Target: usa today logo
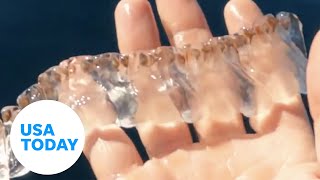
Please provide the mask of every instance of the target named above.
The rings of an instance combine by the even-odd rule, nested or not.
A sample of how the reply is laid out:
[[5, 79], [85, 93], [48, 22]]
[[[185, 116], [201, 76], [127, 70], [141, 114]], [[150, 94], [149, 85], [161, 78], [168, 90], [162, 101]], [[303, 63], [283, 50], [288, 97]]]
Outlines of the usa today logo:
[[19, 162], [27, 169], [37, 174], [48, 175], [56, 174], [64, 171], [71, 167], [76, 162], [80, 156], [84, 147], [85, 137], [84, 129], [81, 121], [79, 117], [71, 108], [64, 104], [57, 101], [47, 100], [41, 100], [33, 103], [24, 108], [17, 116], [12, 124], [10, 138], [12, 151]]

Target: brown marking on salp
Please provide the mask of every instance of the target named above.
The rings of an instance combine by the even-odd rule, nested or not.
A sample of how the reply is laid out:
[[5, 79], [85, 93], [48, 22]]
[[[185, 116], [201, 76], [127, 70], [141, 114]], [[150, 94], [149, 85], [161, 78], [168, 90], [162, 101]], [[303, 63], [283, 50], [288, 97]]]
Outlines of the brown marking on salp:
[[11, 109], [7, 109], [5, 106], [1, 111], [1, 117], [4, 122], [6, 122], [10, 120], [12, 116], [12, 114]]
[[236, 44], [237, 40], [238, 39], [234, 38], [233, 39], [234, 35], [231, 35], [225, 38], [224, 39], [224, 45], [225, 43], [226, 47], [230, 47], [237, 48], [237, 42]]
[[125, 67], [127, 68], [129, 65], [129, 56], [127, 55], [120, 55], [120, 59], [119, 57], [120, 61], [120, 63]]
[[90, 62], [90, 60], [84, 61], [85, 62], [81, 63], [81, 67], [84, 72], [91, 72], [96, 68], [96, 64], [94, 63], [92, 62], [94, 62], [92, 58]]
[[38, 76], [38, 85], [42, 90], [46, 99], [55, 100], [57, 100], [58, 96], [57, 98], [58, 95], [56, 87], [61, 83], [61, 81], [67, 80], [69, 75], [68, 72], [69, 72], [68, 67], [69, 69], [69, 61], [64, 61], [63, 65], [61, 62], [59, 66], [55, 66], [50, 68], [46, 71]]
[[190, 47], [186, 45], [187, 46], [182, 47], [184, 48], [178, 49], [177, 50], [179, 58], [177, 59], [179, 59], [179, 63], [182, 65], [183, 65], [187, 64], [189, 60], [188, 58], [188, 54], [190, 49], [189, 49]]
[[64, 79], [68, 77], [68, 72], [70, 71], [66, 68], [69, 68], [69, 64], [68, 67], [59, 65], [60, 66], [55, 66], [50, 68], [43, 73], [38, 76], [38, 83], [44, 86], [46, 86], [50, 83], [59, 83]]
[[[58, 100], [58, 93], [56, 88], [54, 87], [56, 86], [60, 86], [56, 84], [55, 84], [48, 80], [47, 82], [44, 80], [42, 80], [42, 83], [39, 82], [38, 84], [42, 91], [44, 95], [44, 99], [54, 100]], [[39, 75], [40, 79], [42, 79], [41, 77], [40, 77]]]
[[116, 69], [118, 69], [120, 65], [119, 59], [117, 57], [113, 56], [111, 58], [112, 67]]
[[1, 117], [3, 121], [4, 122], [13, 121], [15, 117], [18, 113], [20, 111], [19, 107], [15, 106], [7, 106], [3, 108], [2, 107], [1, 113]]
[[176, 62], [177, 60], [178, 64], [183, 64], [181, 65], [185, 64], [185, 59], [181, 54], [177, 54], [176, 57]]
[[106, 66], [106, 64], [108, 60], [110, 57], [109, 53], [104, 53], [106, 54], [102, 54], [95, 56], [94, 57], [95, 66], [98, 68], [100, 68]]
[[[95, 56], [95, 60], [94, 58], [95, 64], [95, 68], [101, 69], [100, 71], [104, 69], [105, 69], [105, 71], [109, 70], [110, 71], [120, 71], [120, 67], [124, 68], [123, 67], [121, 60], [122, 62], [122, 55], [115, 53], [108, 53], [104, 54]], [[97, 71], [97, 70], [98, 69], [94, 70]]]
[[256, 26], [254, 29], [255, 33], [254, 35], [262, 35], [264, 33], [261, 27], [260, 26]]
[[25, 94], [20, 94], [22, 95], [19, 95], [17, 99], [17, 103], [20, 108], [23, 108], [30, 104], [29, 99], [26, 95], [25, 97]]
[[236, 50], [237, 49], [242, 46], [248, 44], [250, 41], [250, 39], [244, 35], [236, 34], [234, 36], [234, 42], [233, 40], [234, 44]]
[[172, 48], [170, 47], [160, 47], [156, 49], [154, 53], [157, 60], [158, 61], [167, 61], [165, 62], [170, 63], [174, 61], [175, 60], [175, 56]]
[[211, 52], [212, 51], [212, 47], [209, 41], [204, 43], [203, 43], [201, 47], [201, 51], [205, 53]]
[[274, 32], [276, 28], [277, 24], [279, 24], [279, 21], [275, 18], [269, 18], [267, 19], [269, 26], [270, 24], [270, 26], [272, 30], [270, 31]]
[[152, 50], [151, 52], [149, 52], [147, 56], [149, 57], [149, 62], [150, 66], [154, 64], [156, 61], [157, 63], [157, 58]]
[[217, 40], [218, 40], [216, 46], [216, 48], [220, 50], [222, 52], [225, 50], [226, 46], [225, 39], [227, 38], [223, 37], [218, 37]]
[[203, 55], [203, 61], [206, 62], [212, 59], [211, 58], [211, 57], [214, 51], [214, 47], [212, 46], [211, 41], [207, 41], [209, 42], [203, 43], [202, 47], [201, 52]]
[[57, 72], [55, 68], [52, 72], [53, 72], [55, 73], [51, 73], [51, 78], [58, 82], [61, 82], [62, 78], [61, 80], [61, 75], [58, 73]]
[[267, 15], [265, 16], [257, 22], [257, 26], [256, 24], [251, 30], [248, 31], [252, 31], [252, 34], [255, 35], [259, 35], [272, 33], [274, 32], [276, 27], [279, 23], [277, 19], [273, 16], [271, 15]]
[[249, 43], [250, 43], [252, 39], [255, 34], [253, 30], [243, 29], [242, 28], [241, 34], [242, 34], [250, 40]]
[[193, 49], [191, 50], [191, 54], [194, 58], [195, 56], [195, 59], [199, 60], [199, 58], [201, 54], [199, 50], [197, 49]]
[[148, 66], [149, 65], [148, 61], [148, 57], [143, 53], [139, 53], [138, 57], [139, 56], [138, 60], [139, 58], [140, 64], [140, 65], [144, 66]]
[[58, 73], [62, 75], [60, 76], [64, 76], [64, 79], [68, 78], [69, 74], [69, 66], [71, 62], [71, 59], [66, 59], [68, 60], [62, 60], [64, 61], [60, 62], [58, 66], [54, 66], [53, 71], [57, 72]]
[[85, 62], [86, 62], [86, 57], [88, 56], [77, 56], [69, 58], [70, 60], [69, 64], [68, 65], [68, 73], [70, 74], [72, 74], [77, 73], [75, 72], [80, 69], [78, 69], [80, 66], [82, 71], [84, 67], [85, 68], [87, 66], [82, 67]]

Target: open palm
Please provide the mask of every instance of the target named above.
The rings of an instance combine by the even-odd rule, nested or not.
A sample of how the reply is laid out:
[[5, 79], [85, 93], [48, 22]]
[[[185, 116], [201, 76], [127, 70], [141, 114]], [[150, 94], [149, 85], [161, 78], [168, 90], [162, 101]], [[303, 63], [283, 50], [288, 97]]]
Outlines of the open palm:
[[[204, 121], [194, 124], [200, 139], [200, 143], [193, 143], [187, 126], [183, 123], [168, 124], [156, 126], [148, 123], [137, 128], [143, 143], [149, 155], [150, 159], [144, 165], [133, 144], [124, 132], [118, 127], [109, 125], [105, 127], [96, 128], [87, 138], [88, 143], [85, 152], [98, 179], [110, 179], [114, 178], [135, 179], [233, 179], [241, 180], [262, 179], [320, 179], [320, 166], [317, 159], [320, 155], [320, 150], [317, 154], [317, 145], [320, 141], [318, 138], [320, 110], [320, 86], [316, 82], [316, 77], [320, 77], [320, 63], [317, 58], [320, 51], [320, 35], [315, 38], [310, 55], [307, 76], [309, 102], [314, 120], [315, 136], [307, 119], [303, 104], [299, 94], [293, 97], [286, 104], [276, 103], [271, 104], [271, 111], [264, 118], [249, 120], [257, 134], [246, 134], [240, 115], [227, 116], [218, 120]], [[129, 53], [138, 50], [146, 50], [155, 48], [161, 45], [157, 26], [150, 6], [147, 0], [121, 0], [118, 5], [115, 14], [119, 48], [121, 53]], [[163, 25], [170, 41], [173, 46], [181, 47], [185, 44], [195, 44], [205, 41], [212, 36], [201, 9], [195, 0], [157, 0], [157, 8]], [[230, 0], [225, 8], [225, 20], [230, 34], [237, 32], [242, 27], [250, 27], [256, 19], [264, 15], [252, 0]], [[275, 83], [269, 88], [281, 89], [281, 84]], [[275, 69], [280, 68], [273, 64], [269, 65]], [[266, 64], [256, 64], [262, 68]], [[143, 82], [141, 86], [149, 86]]]

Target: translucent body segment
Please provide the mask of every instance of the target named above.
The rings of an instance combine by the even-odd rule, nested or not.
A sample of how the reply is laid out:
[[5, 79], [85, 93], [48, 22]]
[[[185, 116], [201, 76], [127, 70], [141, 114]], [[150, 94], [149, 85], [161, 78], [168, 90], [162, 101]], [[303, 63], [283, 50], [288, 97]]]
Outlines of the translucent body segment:
[[276, 18], [278, 19], [281, 26], [276, 27], [278, 28], [281, 27], [282, 31], [277, 33], [282, 33], [280, 35], [287, 44], [289, 45], [293, 43], [296, 47], [300, 49], [301, 53], [304, 54], [305, 57], [307, 57], [307, 51], [305, 45], [305, 41], [303, 35], [303, 29], [302, 24], [297, 16], [294, 14], [286, 12], [281, 12], [277, 14]]
[[29, 171], [24, 168], [16, 159], [11, 149], [9, 139], [11, 124], [14, 119], [19, 112], [20, 108], [16, 106], [8, 106], [6, 107], [5, 107], [1, 110], [2, 122], [0, 118], [0, 179], [9, 179], [9, 174], [11, 178], [21, 176], [29, 172]]
[[230, 78], [233, 78], [234, 83], [230, 84], [230, 90], [232, 89], [239, 97], [239, 105], [238, 107], [240, 112], [249, 117], [256, 113], [256, 92], [255, 87], [256, 85], [253, 79], [250, 78], [246, 73], [241, 65], [241, 64], [238, 52], [233, 46], [230, 46], [225, 48], [223, 51], [223, 58], [225, 62], [227, 67], [230, 69], [230, 74], [231, 72]]
[[17, 104], [21, 107], [24, 107], [31, 103], [39, 100], [46, 99], [43, 90], [36, 84], [31, 86], [20, 95], [17, 100]]
[[200, 51], [195, 49], [191, 51], [181, 52], [184, 62], [176, 65], [175, 71], [179, 70], [180, 72], [175, 74], [179, 75], [173, 80], [181, 84], [179, 85], [184, 88], [187, 98], [187, 102], [190, 109], [191, 118], [197, 130], [200, 141], [212, 140], [214, 136], [220, 133], [220, 130], [225, 132], [233, 132], [233, 134], [242, 133], [244, 132], [242, 121], [240, 117], [241, 111], [249, 108], [240, 108], [249, 103], [244, 103], [244, 100], [249, 98], [246, 92], [249, 92], [248, 87], [252, 88], [248, 79], [244, 76], [240, 76], [243, 72], [234, 66], [235, 62], [239, 61], [236, 51], [230, 47], [223, 48], [218, 45], [213, 45], [208, 48], [213, 48], [209, 51]]
[[129, 61], [127, 74], [128, 78], [134, 87], [137, 95], [138, 108], [134, 118], [135, 123], [146, 121], [157, 123], [169, 122], [176, 121], [183, 121], [179, 113], [175, 106], [175, 103], [171, 99], [172, 96], [179, 95], [174, 86], [175, 86], [172, 82], [168, 72], [168, 66], [174, 59], [174, 55], [173, 48], [165, 48], [157, 49], [149, 54], [142, 53], [134, 54], [129, 56]]
[[299, 20], [297, 16], [295, 14], [284, 12], [282, 12], [277, 15], [277, 19], [279, 20], [280, 25], [276, 27], [276, 31], [283, 40], [287, 45], [288, 47], [287, 54], [292, 62], [295, 66], [295, 76], [297, 79], [299, 83], [300, 91], [302, 94], [306, 94], [306, 75], [307, 57], [307, 53], [304, 40], [302, 28], [302, 24]]
[[45, 99], [54, 100], [58, 100], [59, 94], [60, 83], [67, 80], [67, 75], [68, 71], [67, 66], [68, 62], [66, 61], [62, 61], [59, 66], [54, 66], [50, 68], [43, 73], [39, 75], [38, 80], [38, 87], [41, 87]]
[[29, 172], [29, 170], [25, 169], [15, 157], [11, 149], [10, 143], [10, 139], [11, 121], [3, 123], [2, 122], [0, 118], [0, 179], [7, 179], [22, 176]]
[[[215, 44], [216, 45], [210, 44], [211, 51], [201, 51], [193, 50], [193, 54], [185, 54], [185, 65], [174, 65], [181, 67], [172, 69], [172, 71], [181, 71], [177, 73], [175, 72], [171, 74], [176, 74], [175, 79], [184, 89], [188, 95], [189, 104], [203, 104], [204, 107], [210, 109], [212, 114], [220, 114], [217, 112], [226, 112], [224, 114], [234, 114], [229, 111], [228, 108], [234, 109], [237, 113], [241, 111], [247, 115], [254, 112], [253, 100], [249, 92], [253, 91], [254, 86], [248, 76], [247, 77], [239, 65], [239, 58], [234, 48], [228, 47], [223, 50]], [[221, 106], [221, 102], [225, 101], [224, 97], [228, 97], [228, 101], [226, 102], [225, 106]], [[204, 103], [207, 101], [213, 101], [211, 102]]]
[[66, 104], [76, 111], [80, 117], [84, 125], [86, 132], [97, 126], [114, 123], [116, 119], [116, 113], [111, 102], [107, 100], [107, 90], [102, 84], [97, 82], [92, 76], [93, 70], [96, 66], [92, 62], [94, 57], [90, 56], [80, 56], [72, 58], [68, 61], [61, 63], [60, 66], [67, 66], [68, 72], [67, 70], [66, 79], [60, 83], [59, 90], [58, 100]]
[[108, 53], [96, 56], [91, 60], [90, 64], [95, 66], [89, 71], [94, 81], [102, 87], [103, 87], [105, 95], [105, 101], [111, 105], [115, 113], [117, 114], [116, 121], [119, 124], [127, 127], [132, 126], [132, 119], [131, 119], [137, 110], [137, 103], [135, 98], [136, 94], [134, 89], [128, 79], [119, 71], [120, 62], [120, 55], [116, 53]]
[[171, 100], [173, 101], [177, 109], [180, 113], [185, 122], [192, 123], [192, 119], [190, 106], [188, 98], [193, 96], [193, 88], [189, 81], [187, 79], [186, 75], [183, 70], [184, 58], [182, 55], [178, 54], [176, 57], [176, 61], [171, 63], [168, 68], [171, 79], [172, 84], [174, 85], [173, 88], [174, 90], [170, 95]]
[[[31, 103], [40, 100], [46, 99], [53, 100], [57, 100], [64, 103], [74, 109], [81, 118], [85, 126], [86, 131], [88, 131], [97, 125], [115, 123], [116, 118], [113, 106], [108, 100], [107, 90], [100, 79], [94, 79], [93, 76], [97, 71], [95, 70], [103, 67], [98, 63], [94, 64], [92, 60], [98, 58], [90, 56], [77, 56], [63, 61], [57, 66], [50, 68], [38, 77], [38, 84], [33, 85], [22, 93], [17, 100], [20, 109]], [[10, 113], [9, 109], [5, 109], [2, 114], [6, 116]]]
[[[299, 80], [301, 86], [304, 86], [305, 79], [305, 75], [298, 75], [301, 74], [305, 74], [305, 68], [304, 72], [298, 73], [299, 69], [303, 69], [302, 65], [295, 63], [290, 54], [292, 50], [288, 46], [282, 39], [277, 31], [273, 31], [273, 29], [282, 28], [277, 26], [272, 26], [272, 23], [267, 23], [273, 20], [271, 16], [266, 16], [258, 22], [257, 21], [256, 31], [260, 32], [250, 38], [251, 43], [239, 48], [241, 64], [251, 78], [263, 85], [273, 102], [280, 102], [285, 103], [293, 96], [299, 94]], [[306, 58], [298, 60], [304, 62]], [[295, 52], [300, 50], [296, 49]], [[302, 56], [298, 56], [297, 58]]]
[[8, 157], [6, 149], [6, 137], [5, 128], [3, 124], [0, 119], [0, 179], [9, 180], [9, 172], [8, 161]]
[[[268, 122], [261, 120], [268, 116], [272, 110], [275, 104], [289, 104], [301, 93], [305, 92], [305, 83], [306, 59], [302, 51], [296, 47], [295, 42], [289, 39], [288, 24], [282, 23], [283, 19], [279, 20], [276, 19], [272, 16], [268, 15], [256, 22], [255, 27], [256, 34], [249, 36], [250, 43], [247, 43], [238, 48], [241, 64], [249, 76], [254, 79], [256, 92], [256, 113], [251, 121], [254, 128], [262, 131], [268, 129]], [[301, 37], [299, 42], [303, 41], [303, 37]], [[284, 38], [288, 38], [285, 41]]]

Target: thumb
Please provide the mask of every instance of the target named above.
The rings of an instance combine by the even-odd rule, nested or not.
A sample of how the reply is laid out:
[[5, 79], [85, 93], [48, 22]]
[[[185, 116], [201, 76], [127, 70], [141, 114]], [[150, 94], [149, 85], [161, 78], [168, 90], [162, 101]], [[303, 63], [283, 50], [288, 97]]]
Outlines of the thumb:
[[310, 52], [308, 65], [307, 70], [307, 88], [308, 98], [311, 114], [314, 121], [315, 138], [317, 153], [318, 160], [320, 160], [320, 79], [320, 30], [315, 37], [312, 44]]

